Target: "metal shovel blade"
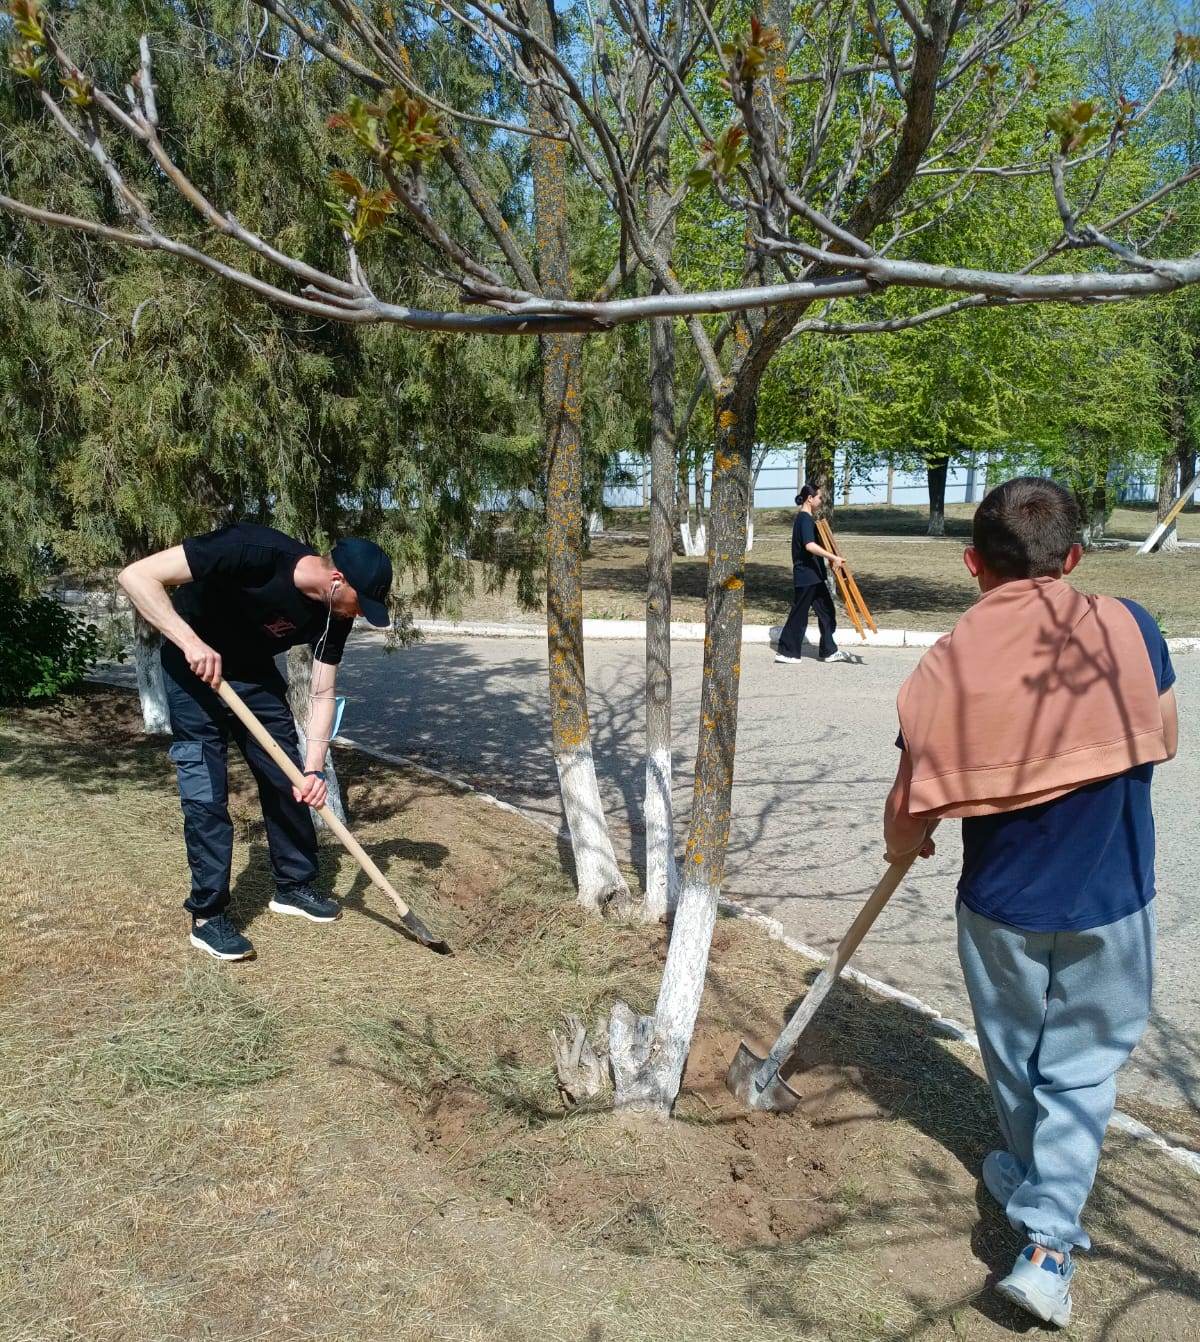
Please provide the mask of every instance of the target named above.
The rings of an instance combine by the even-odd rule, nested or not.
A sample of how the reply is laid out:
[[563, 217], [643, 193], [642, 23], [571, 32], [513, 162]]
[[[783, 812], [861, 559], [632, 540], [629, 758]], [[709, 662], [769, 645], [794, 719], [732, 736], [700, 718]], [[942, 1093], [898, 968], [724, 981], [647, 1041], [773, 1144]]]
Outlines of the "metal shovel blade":
[[797, 1107], [801, 1097], [781, 1077], [777, 1069], [771, 1074], [765, 1085], [759, 1086], [758, 1074], [766, 1059], [756, 1055], [743, 1040], [727, 1072], [726, 1085], [730, 1092], [749, 1108], [789, 1114]]
[[435, 953], [449, 956], [453, 956], [453, 951], [445, 941], [435, 936], [415, 913], [410, 909], [401, 919], [403, 925], [412, 938]]

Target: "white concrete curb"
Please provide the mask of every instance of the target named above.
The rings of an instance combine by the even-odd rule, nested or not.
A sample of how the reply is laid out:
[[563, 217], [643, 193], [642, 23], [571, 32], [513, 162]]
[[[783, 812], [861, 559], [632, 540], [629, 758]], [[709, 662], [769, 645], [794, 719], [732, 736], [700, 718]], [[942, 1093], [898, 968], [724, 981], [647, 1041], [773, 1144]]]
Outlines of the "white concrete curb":
[[[423, 634], [448, 637], [517, 638], [546, 639], [546, 627], [542, 624], [417, 619], [412, 626]], [[874, 633], [867, 631], [863, 639], [851, 642], [858, 637], [843, 627], [840, 636], [843, 647], [850, 652], [862, 647], [930, 647], [945, 635], [945, 631], [881, 629]], [[588, 640], [643, 641], [647, 633], [644, 620], [583, 619], [583, 637]], [[127, 598], [121, 593], [62, 590], [55, 594], [62, 604], [100, 613], [127, 606]], [[745, 624], [742, 635], [742, 644], [771, 644], [778, 638], [782, 625]], [[671, 622], [671, 637], [673, 642], [704, 642], [705, 624], [694, 622]], [[1166, 639], [1169, 651], [1176, 653], [1200, 651], [1200, 637], [1178, 637]], [[807, 628], [804, 642], [817, 647], [818, 634]], [[370, 628], [364, 622], [358, 621], [362, 628]]]
[[[414, 627], [423, 633], [435, 636], [545, 639], [546, 626], [533, 623], [495, 623], [470, 621], [414, 620]], [[843, 627], [839, 632], [840, 643], [848, 652], [864, 647], [906, 647], [927, 648], [933, 646], [947, 631], [881, 629], [874, 633], [868, 631], [862, 641]], [[587, 640], [640, 641], [645, 640], [645, 621], [584, 618], [583, 635]], [[741, 638], [743, 644], [771, 644], [778, 638], [782, 625], [745, 624]], [[703, 623], [671, 622], [671, 637], [674, 642], [704, 641], [705, 629]], [[1200, 651], [1200, 637], [1178, 637], [1166, 639], [1169, 651], [1182, 653]], [[818, 645], [818, 634], [809, 628], [805, 634], [806, 644]]]

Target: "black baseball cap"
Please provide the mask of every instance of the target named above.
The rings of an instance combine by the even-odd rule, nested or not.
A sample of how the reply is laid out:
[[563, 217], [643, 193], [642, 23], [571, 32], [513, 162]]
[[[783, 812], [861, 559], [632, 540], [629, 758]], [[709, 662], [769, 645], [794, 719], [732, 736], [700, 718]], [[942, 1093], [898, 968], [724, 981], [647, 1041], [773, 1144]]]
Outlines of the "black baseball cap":
[[386, 604], [393, 576], [392, 564], [385, 552], [373, 542], [358, 538], [344, 538], [333, 547], [331, 554], [334, 564], [344, 575], [357, 594], [360, 608], [369, 622], [376, 627], [387, 627], [392, 623]]

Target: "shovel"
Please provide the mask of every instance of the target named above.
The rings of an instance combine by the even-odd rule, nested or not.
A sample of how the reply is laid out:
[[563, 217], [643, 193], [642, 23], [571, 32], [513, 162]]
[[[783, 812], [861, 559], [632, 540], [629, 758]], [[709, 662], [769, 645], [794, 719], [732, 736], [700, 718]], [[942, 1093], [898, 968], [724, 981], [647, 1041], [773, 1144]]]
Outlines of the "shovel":
[[905, 876], [916, 857], [915, 852], [891, 864], [858, 914], [851, 926], [765, 1058], [760, 1058], [742, 1041], [726, 1075], [726, 1087], [750, 1108], [784, 1113], [792, 1112], [801, 1098], [780, 1076], [780, 1072], [795, 1052], [800, 1037], [811, 1021], [864, 936]]
[[[405, 928], [416, 941], [439, 954], [452, 955], [452, 951], [446, 942], [434, 936], [404, 901], [347, 828], [327, 805], [319, 808], [318, 813], [376, 887], [393, 902]], [[226, 680], [217, 685], [217, 694], [246, 727], [296, 787], [305, 787], [305, 776]]]

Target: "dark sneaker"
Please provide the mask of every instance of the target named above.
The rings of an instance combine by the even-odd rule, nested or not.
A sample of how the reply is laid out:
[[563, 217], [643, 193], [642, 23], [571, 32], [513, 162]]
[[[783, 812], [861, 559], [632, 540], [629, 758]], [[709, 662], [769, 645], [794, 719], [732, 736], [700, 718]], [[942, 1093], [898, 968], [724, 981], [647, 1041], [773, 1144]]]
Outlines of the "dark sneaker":
[[234, 925], [227, 915], [222, 913], [210, 918], [200, 925], [193, 921], [190, 937], [191, 945], [221, 960], [234, 961], [253, 958], [255, 953], [252, 943]]
[[277, 892], [268, 905], [270, 910], [277, 913], [300, 916], [315, 922], [325, 923], [334, 921], [340, 917], [341, 909], [334, 899], [321, 895], [310, 887], [298, 887], [287, 892]]

